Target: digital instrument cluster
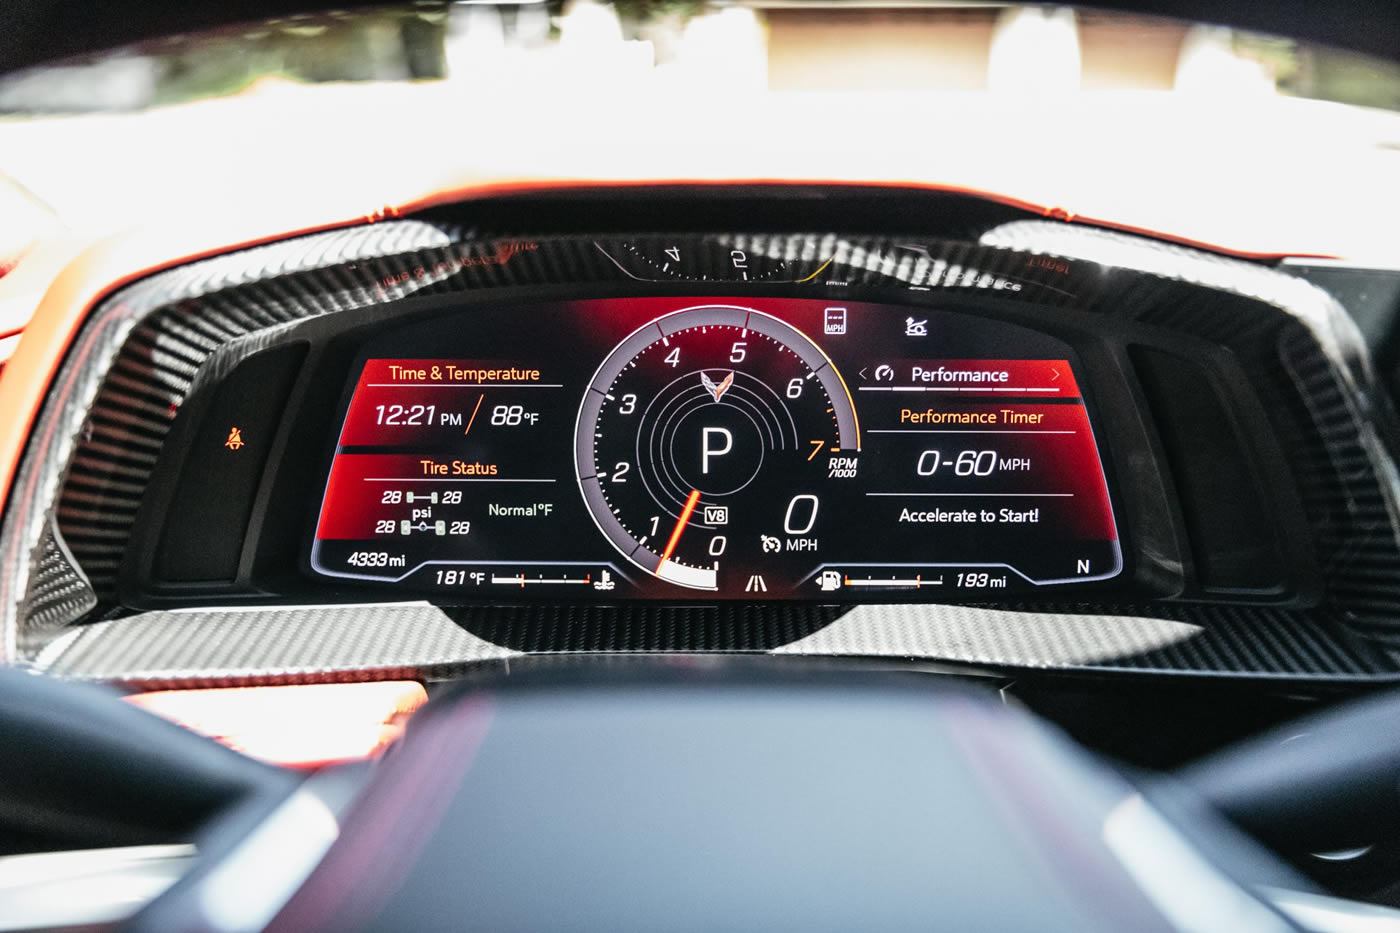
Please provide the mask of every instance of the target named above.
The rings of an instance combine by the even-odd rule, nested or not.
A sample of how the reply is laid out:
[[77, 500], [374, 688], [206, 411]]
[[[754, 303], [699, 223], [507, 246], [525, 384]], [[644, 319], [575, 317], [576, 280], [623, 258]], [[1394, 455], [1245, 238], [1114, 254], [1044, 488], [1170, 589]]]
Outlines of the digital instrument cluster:
[[1071, 348], [1060, 339], [1017, 325], [941, 310], [871, 303], [746, 297], [742, 298], [628, 298], [494, 306], [408, 325], [373, 338], [356, 363], [310, 554], [314, 573], [472, 599], [812, 599], [828, 601], [968, 600], [1111, 579], [1123, 572], [1122, 554], [1107, 481]]

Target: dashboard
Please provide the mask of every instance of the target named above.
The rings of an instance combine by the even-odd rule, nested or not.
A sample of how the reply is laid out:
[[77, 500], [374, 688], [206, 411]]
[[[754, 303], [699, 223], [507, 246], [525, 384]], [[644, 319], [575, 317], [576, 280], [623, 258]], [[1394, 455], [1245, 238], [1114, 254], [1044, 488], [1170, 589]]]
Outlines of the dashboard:
[[316, 574], [473, 598], [676, 598], [694, 590], [721, 598], [938, 599], [1108, 580], [1120, 573], [1122, 561], [1103, 468], [1066, 344], [1028, 329], [930, 308], [806, 299], [689, 297], [592, 300], [482, 308], [396, 329], [369, 342], [351, 388], [319, 513], [310, 564]]
[[[540, 223], [466, 225], [477, 207], [301, 237], [186, 264], [123, 286], [94, 306], [61, 364], [34, 426], [0, 526], [0, 628], [23, 664], [46, 673], [183, 699], [184, 688], [414, 681], [418, 697], [548, 667], [552, 696], [573, 671], [620, 665], [617, 654], [663, 655], [663, 666], [703, 674], [722, 654], [764, 654], [763, 667], [833, 683], [844, 666], [936, 672], [997, 689], [999, 703], [1025, 705], [1090, 747], [1141, 767], [1173, 768], [1323, 703], [1400, 678], [1400, 543], [1393, 449], [1396, 427], [1355, 326], [1331, 294], [1286, 269], [1043, 220], [999, 219], [977, 232], [575, 231]], [[1360, 891], [1394, 864], [1387, 847], [1315, 872]], [[276, 690], [255, 697], [274, 735], [298, 713]], [[627, 705], [666, 719], [650, 684]], [[813, 698], [784, 679], [783, 705]], [[727, 735], [739, 723], [726, 700], [718, 727]], [[331, 717], [321, 706], [305, 734], [320, 734]]]
[[766, 651], [917, 658], [978, 665], [1373, 680], [1398, 674], [1391, 569], [1400, 575], [1390, 454], [1394, 430], [1354, 326], [1330, 294], [1282, 268], [946, 200], [944, 214], [851, 213], [872, 233], [820, 226], [841, 205], [835, 193], [776, 217], [789, 228], [718, 227], [745, 211], [680, 195], [690, 224], [664, 230], [641, 198], [597, 229], [579, 229], [539, 202], [453, 206], [414, 217], [287, 240], [178, 267], [127, 285], [99, 304], [73, 346], [37, 425], [0, 532], [0, 547], [34, 556], [7, 567], [5, 618], [20, 652], [73, 675], [154, 682], [326, 677], [335, 671], [449, 671], [482, 658], [573, 651]]

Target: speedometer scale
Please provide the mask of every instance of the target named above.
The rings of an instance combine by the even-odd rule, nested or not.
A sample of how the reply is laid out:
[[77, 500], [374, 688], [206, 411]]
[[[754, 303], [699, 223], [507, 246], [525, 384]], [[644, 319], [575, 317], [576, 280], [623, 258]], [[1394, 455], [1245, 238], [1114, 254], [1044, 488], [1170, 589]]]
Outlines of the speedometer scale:
[[605, 360], [592, 380], [580, 411], [576, 454], [581, 488], [592, 515], [608, 541], [631, 562], [661, 580], [698, 590], [716, 590], [731, 567], [752, 581], [782, 576], [785, 562], [783, 536], [819, 536], [822, 521], [821, 494], [830, 453], [860, 448], [858, 423], [847, 386], [824, 353], [805, 335], [774, 317], [743, 308], [701, 307], [682, 310], [647, 324], [627, 338]]

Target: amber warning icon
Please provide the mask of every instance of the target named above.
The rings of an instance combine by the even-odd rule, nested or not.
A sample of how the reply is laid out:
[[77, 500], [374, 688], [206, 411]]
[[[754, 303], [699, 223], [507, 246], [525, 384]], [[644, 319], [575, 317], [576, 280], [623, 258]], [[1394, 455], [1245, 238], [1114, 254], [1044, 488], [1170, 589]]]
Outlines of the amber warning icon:
[[236, 451], [245, 445], [241, 435], [241, 429], [237, 427], [232, 427], [224, 444], [228, 449]]

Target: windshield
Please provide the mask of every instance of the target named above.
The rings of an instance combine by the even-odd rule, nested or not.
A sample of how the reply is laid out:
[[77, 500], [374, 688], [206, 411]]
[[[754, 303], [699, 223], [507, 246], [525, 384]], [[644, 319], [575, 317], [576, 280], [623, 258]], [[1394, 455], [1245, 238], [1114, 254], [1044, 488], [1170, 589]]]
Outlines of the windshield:
[[358, 186], [373, 201], [411, 200], [430, 188], [542, 180], [791, 180], [911, 182], [975, 189], [1083, 215], [1246, 248], [1356, 256], [1391, 253], [1397, 244], [1389, 219], [1400, 205], [1400, 67], [1340, 51], [1211, 26], [1085, 10], [994, 4], [717, 3], [578, 0], [531, 4], [454, 3], [302, 16], [171, 38], [17, 73], [0, 80], [0, 171], [77, 229], [100, 233], [195, 211], [240, 209], [249, 199], [330, 199]]

